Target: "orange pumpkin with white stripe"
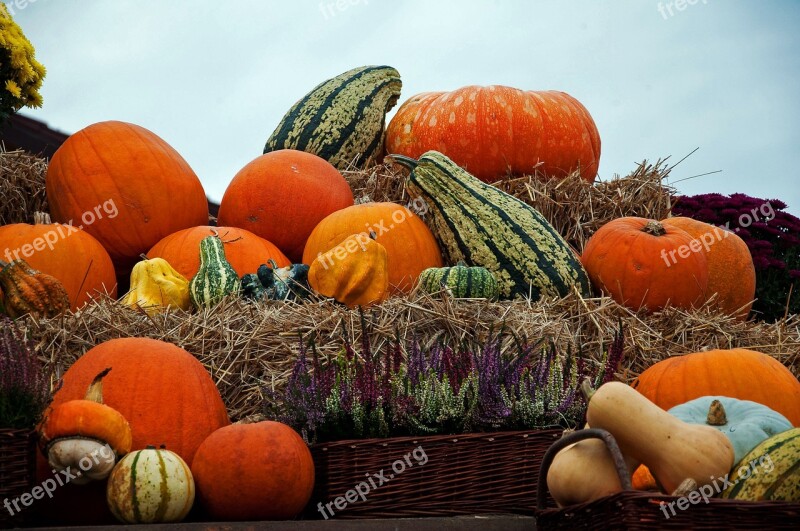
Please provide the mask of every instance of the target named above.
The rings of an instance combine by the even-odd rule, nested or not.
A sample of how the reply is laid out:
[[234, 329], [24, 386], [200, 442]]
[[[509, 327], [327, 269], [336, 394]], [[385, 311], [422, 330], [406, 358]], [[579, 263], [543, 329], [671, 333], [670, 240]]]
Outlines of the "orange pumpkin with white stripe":
[[107, 500], [110, 510], [119, 521], [132, 524], [179, 522], [189, 513], [194, 501], [195, 489], [193, 477], [189, 467], [177, 454], [164, 448], [158, 449], [148, 445], [147, 449], [136, 451], [129, 454], [119, 462], [112, 472], [107, 485]]

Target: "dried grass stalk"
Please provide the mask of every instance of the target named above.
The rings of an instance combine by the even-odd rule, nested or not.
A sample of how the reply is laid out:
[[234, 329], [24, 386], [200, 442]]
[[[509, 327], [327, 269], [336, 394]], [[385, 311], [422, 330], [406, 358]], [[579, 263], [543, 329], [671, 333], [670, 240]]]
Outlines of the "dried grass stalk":
[[22, 151], [3, 152], [0, 146], [0, 196], [2, 200], [0, 204], [0, 225], [16, 223], [32, 223], [34, 211], [48, 212], [45, 190], [45, 178], [47, 170], [47, 164], [46, 160]]

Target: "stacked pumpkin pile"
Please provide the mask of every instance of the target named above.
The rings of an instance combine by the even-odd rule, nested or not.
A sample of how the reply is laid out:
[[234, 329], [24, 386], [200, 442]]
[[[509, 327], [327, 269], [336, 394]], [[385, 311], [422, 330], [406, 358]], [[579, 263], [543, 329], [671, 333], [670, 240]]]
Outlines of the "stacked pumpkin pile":
[[[6, 312], [13, 316], [29, 313], [50, 317], [68, 309], [77, 310], [101, 292], [116, 297], [117, 279], [131, 277], [123, 303], [151, 315], [168, 310], [214, 307], [227, 297], [286, 301], [328, 296], [351, 308], [370, 306], [416, 289], [453, 297], [488, 299], [590, 297], [593, 288], [643, 316], [670, 306], [686, 309], [711, 304], [721, 312], [747, 319], [754, 292], [753, 263], [745, 244], [732, 233], [687, 219], [621, 218], [601, 227], [579, 254], [537, 210], [492, 184], [515, 175], [538, 173], [557, 180], [574, 171], [593, 183], [599, 162], [600, 139], [590, 115], [580, 103], [561, 92], [529, 92], [503, 87], [468, 87], [448, 93], [428, 93], [409, 98], [385, 129], [385, 114], [399, 99], [401, 82], [396, 70], [384, 66], [356, 68], [319, 85], [292, 107], [269, 138], [264, 152], [235, 175], [222, 199], [217, 226], [209, 226], [205, 194], [196, 175], [178, 153], [153, 133], [135, 125], [116, 122], [97, 123], [73, 135], [56, 153], [48, 169], [46, 187], [53, 223], [41, 215], [36, 225], [0, 226], [0, 242], [27, 257], [9, 261], [0, 274]], [[147, 463], [173, 463], [172, 479], [183, 478], [175, 519], [184, 516], [191, 504], [191, 469], [206, 511], [218, 518], [289, 517], [301, 510], [310, 495], [313, 466], [299, 437], [273, 422], [231, 427], [219, 394], [201, 364], [180, 348], [142, 338], [107, 342], [86, 353], [70, 368], [42, 429], [42, 442], [53, 467], [77, 465], [99, 446], [67, 443], [76, 435], [123, 453], [128, 449], [149, 452], [119, 463], [112, 474], [106, 491], [112, 511], [125, 521], [144, 521], [140, 498], [126, 487]], [[647, 371], [640, 376], [639, 394], [620, 384], [602, 388], [589, 400], [591, 427], [609, 430], [618, 440], [630, 474], [643, 464], [655, 478], [648, 483], [671, 491], [687, 477], [702, 486], [710, 475], [727, 473], [738, 459], [780, 447], [788, 465], [765, 487], [771, 497], [798, 500], [798, 436], [790, 428], [800, 422], [800, 383], [786, 368], [764, 354], [748, 353], [740, 373], [708, 375], [709, 385], [672, 402], [646, 391]], [[551, 471], [551, 489], [561, 504], [583, 501], [621, 489], [625, 480], [612, 474], [610, 454], [592, 441], [582, 441], [560, 453]], [[342, 170], [369, 167], [386, 156], [409, 172], [405, 188], [411, 199], [406, 205], [392, 202], [356, 204]], [[752, 396], [743, 380], [764, 365], [770, 383], [780, 377], [782, 392]], [[112, 435], [97, 429], [97, 392], [102, 377], [107, 391], [105, 414], [122, 427]], [[727, 412], [727, 420], [717, 413], [709, 429], [690, 426], [714, 399]], [[752, 415], [769, 416], [773, 423], [744, 442], [739, 439]], [[702, 353], [713, 367], [725, 367], [737, 359], [735, 352]], [[607, 470], [598, 486], [575, 476], [589, 467]], [[684, 357], [687, 378], [699, 378], [703, 371]], [[166, 515], [163, 500], [156, 495], [153, 514]], [[58, 412], [89, 389], [89, 399]], [[163, 445], [177, 457], [145, 447]], [[131, 443], [124, 437], [126, 421], [131, 431]], [[787, 404], [773, 402], [778, 393]]]

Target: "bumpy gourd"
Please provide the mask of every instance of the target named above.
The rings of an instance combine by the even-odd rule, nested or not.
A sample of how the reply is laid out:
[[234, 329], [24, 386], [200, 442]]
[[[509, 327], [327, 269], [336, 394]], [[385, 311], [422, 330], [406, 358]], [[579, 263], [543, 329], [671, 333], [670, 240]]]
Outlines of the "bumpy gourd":
[[68, 295], [62, 283], [52, 276], [38, 271], [32, 268], [22, 258], [8, 263], [0, 262], [0, 287], [3, 293], [3, 304], [5, 311], [10, 317], [15, 318], [28, 314], [49, 318], [56, 316], [70, 308], [70, 303]]
[[189, 284], [189, 292], [192, 304], [197, 307], [210, 306], [220, 302], [226, 295], [236, 292], [240, 289], [240, 280], [234, 269], [226, 259], [222, 240], [217, 236], [208, 236], [200, 242], [200, 268]]
[[132, 270], [130, 284], [131, 288], [128, 294], [123, 298], [123, 303], [128, 306], [142, 308], [151, 316], [164, 311], [171, 307], [186, 310], [191, 308], [188, 280], [174, 269], [167, 261], [161, 258], [154, 258], [137, 263]]
[[428, 210], [425, 219], [438, 241], [447, 262], [483, 266], [496, 276], [501, 297], [508, 298], [519, 296], [537, 300], [542, 297], [553, 296], [563, 297], [575, 289], [584, 296], [589, 296], [589, 280], [578, 258], [565, 240], [537, 210], [512, 196], [479, 180], [439, 152], [429, 151], [418, 160], [392, 154], [392, 160], [411, 169], [406, 186], [412, 196], [424, 200]]
[[775, 501], [800, 502], [800, 428], [795, 428], [773, 436], [762, 442], [733, 467], [729, 480], [730, 484], [722, 494], [722, 498], [753, 501]]
[[498, 297], [499, 293], [497, 282], [493, 274], [485, 268], [480, 266], [468, 267], [463, 262], [455, 266], [439, 268], [429, 268], [420, 273], [419, 284], [421, 289], [428, 293], [437, 293], [445, 289], [455, 298], [482, 298], [493, 299]]
[[367, 306], [385, 300], [389, 295], [388, 255], [386, 249], [378, 242], [362, 233], [350, 236], [334, 248], [316, 258], [310, 266], [308, 277], [310, 288], [327, 297], [331, 297], [351, 308], [358, 306]]
[[322, 83], [292, 106], [267, 141], [263, 153], [284, 149], [292, 149], [312, 153], [328, 161], [339, 170], [347, 169], [354, 161], [360, 168], [379, 158], [383, 150], [384, 141], [385, 115], [397, 103], [402, 85], [398, 71], [388, 66], [362, 66], [348, 71]]

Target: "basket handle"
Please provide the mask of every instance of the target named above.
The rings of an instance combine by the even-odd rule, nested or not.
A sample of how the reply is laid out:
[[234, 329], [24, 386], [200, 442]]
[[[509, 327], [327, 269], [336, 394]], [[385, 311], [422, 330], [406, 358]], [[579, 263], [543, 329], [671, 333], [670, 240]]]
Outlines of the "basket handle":
[[546, 509], [547, 493], [546, 477], [550, 467], [557, 453], [570, 445], [584, 440], [596, 438], [602, 440], [608, 448], [612, 456], [620, 481], [623, 490], [632, 490], [631, 480], [626, 463], [617, 442], [611, 433], [605, 430], [596, 428], [588, 428], [586, 429], [578, 430], [566, 435], [551, 445], [544, 454], [540, 469], [537, 488], [537, 509], [542, 510]]

